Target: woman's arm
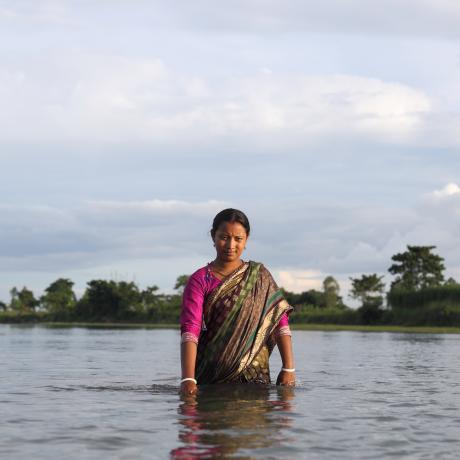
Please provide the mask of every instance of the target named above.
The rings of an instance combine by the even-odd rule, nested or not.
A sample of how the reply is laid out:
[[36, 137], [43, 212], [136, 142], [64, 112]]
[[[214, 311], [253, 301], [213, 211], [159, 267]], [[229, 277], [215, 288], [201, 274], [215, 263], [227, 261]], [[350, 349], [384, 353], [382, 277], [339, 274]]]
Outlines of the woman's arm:
[[[195, 369], [197, 350], [197, 346], [195, 342], [191, 341], [186, 341], [181, 344], [181, 361], [182, 375], [181, 379], [190, 378], [195, 378]], [[195, 394], [197, 391], [197, 386], [195, 382], [191, 380], [187, 380], [181, 383], [180, 392], [183, 394]]]
[[[281, 356], [283, 369], [294, 369], [294, 360], [292, 346], [292, 340], [290, 335], [278, 335], [277, 340], [277, 345]], [[281, 370], [278, 376], [277, 381], [277, 385], [287, 385], [291, 386], [295, 385], [295, 372], [285, 371]]]
[[[181, 380], [186, 379], [195, 379], [195, 368], [197, 352], [197, 346], [201, 328], [204, 294], [203, 278], [199, 276], [201, 272], [196, 272], [188, 281], [183, 294], [181, 314], [180, 320], [181, 326]], [[196, 383], [192, 380], [187, 380], [181, 383], [180, 390], [181, 394], [195, 394], [197, 390]]]

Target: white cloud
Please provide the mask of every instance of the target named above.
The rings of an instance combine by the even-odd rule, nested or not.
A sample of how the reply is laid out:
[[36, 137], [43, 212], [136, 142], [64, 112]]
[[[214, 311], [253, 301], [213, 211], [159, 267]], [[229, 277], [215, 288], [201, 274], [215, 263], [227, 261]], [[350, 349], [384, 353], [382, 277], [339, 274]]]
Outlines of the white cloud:
[[230, 78], [216, 82], [200, 77], [181, 74], [170, 69], [159, 59], [74, 55], [65, 59], [51, 59], [40, 69], [0, 70], [0, 105], [10, 107], [0, 115], [0, 141], [104, 141], [113, 143], [121, 141], [145, 141], [179, 146], [208, 145], [213, 142], [222, 142], [262, 148], [297, 146], [330, 137], [375, 140], [379, 142], [396, 142], [412, 144], [417, 141], [425, 121], [432, 111], [432, 101], [423, 92], [403, 84], [349, 75], [298, 76], [264, 73]]
[[320, 270], [288, 270], [278, 270], [273, 273], [273, 275], [279, 285], [289, 291], [296, 292], [300, 292], [312, 289], [321, 290], [322, 288], [322, 282], [326, 276]]
[[429, 196], [430, 196], [437, 199], [441, 199], [457, 195], [460, 195], [460, 186], [459, 186], [455, 183], [449, 183], [442, 188], [443, 189], [433, 191]]

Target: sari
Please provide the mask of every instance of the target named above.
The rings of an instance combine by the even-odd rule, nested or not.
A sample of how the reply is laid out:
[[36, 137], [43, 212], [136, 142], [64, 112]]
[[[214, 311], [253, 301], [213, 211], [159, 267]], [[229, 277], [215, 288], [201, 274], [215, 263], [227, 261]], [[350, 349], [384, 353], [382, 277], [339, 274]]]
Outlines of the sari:
[[284, 298], [282, 291], [278, 288], [269, 271], [260, 263], [250, 261], [244, 263], [228, 276], [207, 298], [204, 306], [203, 317], [204, 327], [201, 333], [197, 352], [196, 377], [199, 384], [230, 382], [246, 382], [270, 384], [269, 357], [276, 343], [275, 330], [283, 314], [293, 310]]

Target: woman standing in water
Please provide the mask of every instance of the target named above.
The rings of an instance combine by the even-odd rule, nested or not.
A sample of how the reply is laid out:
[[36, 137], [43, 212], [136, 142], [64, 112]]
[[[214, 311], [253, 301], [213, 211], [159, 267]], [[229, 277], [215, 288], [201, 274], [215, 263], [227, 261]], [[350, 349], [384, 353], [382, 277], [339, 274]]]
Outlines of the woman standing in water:
[[282, 368], [277, 379], [277, 385], [295, 385], [295, 375], [291, 338], [287, 315], [292, 309], [284, 298], [268, 270], [260, 263], [243, 261], [241, 257], [250, 233], [249, 221], [243, 212], [230, 208], [219, 212], [214, 218], [211, 234], [216, 252], [214, 261], [196, 271], [189, 279], [184, 290], [181, 317], [181, 365], [182, 369], [181, 394], [196, 394], [198, 384], [233, 382], [270, 383], [269, 357], [275, 345], [280, 349]]

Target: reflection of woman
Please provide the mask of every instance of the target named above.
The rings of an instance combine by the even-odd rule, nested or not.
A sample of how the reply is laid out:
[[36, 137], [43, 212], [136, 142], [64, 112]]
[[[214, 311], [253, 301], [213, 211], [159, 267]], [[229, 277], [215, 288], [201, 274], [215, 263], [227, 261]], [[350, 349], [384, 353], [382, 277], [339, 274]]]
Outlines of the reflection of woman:
[[241, 256], [250, 233], [250, 227], [247, 217], [240, 211], [233, 209], [224, 209], [214, 219], [211, 234], [216, 251], [215, 260], [197, 271], [191, 276], [184, 290], [181, 319], [181, 358], [182, 370], [181, 393], [192, 394], [197, 391], [197, 383], [240, 382], [270, 383], [270, 377], [268, 359], [276, 343], [280, 351], [283, 366], [278, 376], [277, 384], [294, 385], [295, 379], [291, 339], [287, 315], [291, 310], [268, 270], [261, 263], [241, 261]]
[[239, 385], [210, 385], [201, 391], [198, 396], [185, 398], [178, 410], [179, 414], [179, 439], [181, 446], [171, 450], [171, 458], [178, 459], [224, 458], [236, 456], [242, 448], [248, 456], [248, 450], [264, 448], [279, 447], [280, 443], [289, 441], [292, 435], [291, 428], [293, 421], [290, 413], [293, 409], [290, 401], [294, 398], [293, 388], [283, 387], [278, 387], [276, 392], [266, 386], [259, 388], [252, 386], [243, 388]]

